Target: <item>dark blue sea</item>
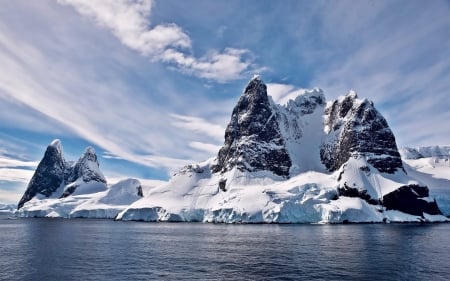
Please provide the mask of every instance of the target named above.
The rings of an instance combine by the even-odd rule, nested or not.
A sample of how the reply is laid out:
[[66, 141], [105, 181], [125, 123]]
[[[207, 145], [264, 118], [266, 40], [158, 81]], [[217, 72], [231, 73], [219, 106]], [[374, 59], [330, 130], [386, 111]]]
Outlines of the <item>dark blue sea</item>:
[[450, 224], [375, 224], [353, 225], [228, 225], [222, 224], [117, 222], [111, 220], [65, 219], [0, 219], [0, 280], [7, 280], [434, 280], [450, 280]]

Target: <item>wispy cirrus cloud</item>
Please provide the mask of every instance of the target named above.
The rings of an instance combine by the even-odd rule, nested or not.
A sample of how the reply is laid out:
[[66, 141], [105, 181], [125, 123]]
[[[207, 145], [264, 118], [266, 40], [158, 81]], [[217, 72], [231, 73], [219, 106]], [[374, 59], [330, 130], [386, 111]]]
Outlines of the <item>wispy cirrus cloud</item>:
[[0, 150], [0, 181], [13, 182], [23, 184], [28, 182], [31, 178], [33, 174], [33, 170], [37, 167], [38, 163], [37, 161], [26, 161], [18, 159], [18, 155], [14, 156], [16, 157], [7, 155], [8, 154], [6, 151]]
[[195, 141], [193, 141], [189, 143], [189, 146], [195, 149], [209, 153], [212, 156], [217, 155], [218, 152], [221, 147], [220, 145], [216, 145], [208, 143], [201, 142]]
[[150, 17], [153, 1], [147, 0], [58, 0], [59, 3], [72, 6], [82, 15], [94, 20], [97, 24], [108, 29], [126, 46], [139, 52], [154, 61], [161, 61], [184, 73], [221, 82], [225, 82], [236, 79], [244, 72], [253, 67], [253, 58], [249, 50], [228, 47], [222, 51], [212, 50], [204, 56], [198, 57], [192, 55], [193, 42], [186, 32], [179, 26], [174, 23], [162, 24], [151, 26]]
[[176, 127], [191, 131], [205, 135], [210, 137], [215, 140], [219, 141], [223, 141], [225, 128], [220, 125], [213, 123], [209, 122], [203, 118], [174, 114], [170, 115], [173, 117], [172, 125], [176, 126]]
[[[48, 124], [56, 124], [65, 130], [65, 134], [75, 135], [110, 152], [120, 158], [146, 166], [153, 167], [162, 167], [173, 170], [196, 158], [193, 151], [185, 148], [189, 148], [189, 139], [182, 136], [175, 138], [171, 137], [177, 134], [178, 128], [166, 125], [171, 123], [171, 117], [166, 113], [167, 108], [162, 108], [145, 94], [137, 94], [113, 71], [106, 66], [99, 65], [96, 72], [111, 75], [117, 79], [107, 83], [76, 68], [73, 62], [58, 61], [56, 63], [51, 59], [59, 54], [50, 54], [22, 40], [8, 30], [4, 25], [0, 24], [0, 59], [2, 63], [0, 67], [0, 99], [20, 104], [29, 110], [37, 112], [42, 119]], [[14, 112], [10, 111], [11, 116], [23, 114], [23, 111]], [[23, 126], [32, 126], [31, 122]], [[76, 93], [83, 93], [82, 97]]]
[[9, 156], [5, 156], [6, 151], [0, 151], [0, 203], [15, 203], [19, 200], [23, 193], [24, 186], [29, 182], [34, 172], [33, 169], [39, 164], [35, 161], [27, 161], [19, 160]]
[[33, 175], [34, 171], [30, 170], [23, 169], [17, 168], [0, 168], [1, 180], [4, 181], [14, 182], [23, 183], [28, 183]]
[[38, 162], [34, 161], [24, 161], [8, 157], [4, 156], [0, 154], [0, 168], [22, 167], [26, 167], [35, 168], [38, 164]]

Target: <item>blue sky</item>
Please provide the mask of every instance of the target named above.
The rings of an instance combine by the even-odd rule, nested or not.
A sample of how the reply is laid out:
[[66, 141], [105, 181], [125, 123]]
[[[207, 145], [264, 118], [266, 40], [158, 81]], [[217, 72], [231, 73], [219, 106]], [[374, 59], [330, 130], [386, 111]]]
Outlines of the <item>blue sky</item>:
[[48, 144], [57, 137], [62, 140], [66, 159], [75, 161], [89, 144], [96, 149], [102, 170], [111, 181], [124, 177], [166, 180], [179, 166], [213, 157], [223, 142], [223, 135], [233, 107], [246, 83], [256, 73], [260, 73], [275, 100], [281, 101], [301, 88], [321, 87], [329, 100], [345, 94], [352, 88], [361, 96], [371, 99], [388, 121], [400, 146], [450, 144], [450, 94], [450, 5], [448, 1], [174, 1], [45, 0], [41, 1], [1, 1], [0, 13], [0, 202], [17, 202]]

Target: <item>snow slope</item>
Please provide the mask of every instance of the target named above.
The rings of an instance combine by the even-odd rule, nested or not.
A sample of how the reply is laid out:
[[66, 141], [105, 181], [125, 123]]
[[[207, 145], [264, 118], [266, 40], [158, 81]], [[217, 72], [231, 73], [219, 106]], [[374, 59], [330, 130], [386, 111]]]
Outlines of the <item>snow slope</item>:
[[[125, 179], [109, 187], [105, 190], [99, 187], [97, 182], [82, 183], [77, 189], [75, 193], [69, 196], [60, 198], [35, 198], [25, 203], [23, 207], [19, 209], [16, 213], [19, 217], [51, 217], [74, 218], [115, 218], [119, 212], [123, 210], [135, 201], [142, 197], [142, 189], [140, 181], [135, 179]], [[148, 190], [153, 187], [147, 187]]]
[[[353, 197], [338, 196], [337, 189], [339, 172], [330, 174], [313, 171], [305, 172], [286, 180], [269, 172], [256, 172], [240, 171], [236, 168], [224, 174], [211, 173], [209, 168], [214, 159], [210, 160], [183, 170], [177, 174], [166, 184], [155, 188], [145, 197], [135, 202], [118, 214], [117, 219], [122, 220], [163, 221], [190, 221], [232, 223], [329, 223], [360, 222], [446, 221], [445, 217], [438, 215], [425, 217], [410, 215], [397, 211], [388, 210], [380, 205], [371, 205], [361, 198]], [[403, 185], [409, 178], [394, 175], [389, 179], [378, 173], [374, 174], [381, 182], [389, 184], [390, 188]], [[219, 183], [225, 178], [232, 179], [223, 186]], [[369, 179], [354, 174], [361, 181]], [[381, 192], [389, 192], [388, 189]]]

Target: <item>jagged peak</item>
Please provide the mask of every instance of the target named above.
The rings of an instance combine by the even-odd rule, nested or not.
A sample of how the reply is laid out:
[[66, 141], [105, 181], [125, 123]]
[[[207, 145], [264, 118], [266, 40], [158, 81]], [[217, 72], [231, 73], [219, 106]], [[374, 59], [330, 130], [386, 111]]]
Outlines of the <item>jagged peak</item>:
[[359, 102], [357, 103], [357, 107], [367, 107], [374, 108], [374, 104], [373, 101], [370, 100], [366, 98], [362, 99], [358, 99]]
[[356, 101], [360, 101], [360, 100], [355, 90], [351, 89], [347, 94], [339, 96], [336, 101], [340, 103], [350, 103], [352, 104]]
[[[366, 98], [359, 98], [355, 91], [351, 90], [348, 94], [344, 96], [340, 96], [335, 100], [327, 103], [326, 111], [331, 112], [336, 111], [336, 115], [337, 113], [339, 118], [346, 118], [347, 115], [353, 116], [356, 112], [358, 117], [362, 117], [362, 114], [366, 111], [376, 111], [373, 101]], [[336, 116], [332, 117], [336, 119]]]
[[59, 154], [63, 155], [63, 151], [61, 141], [58, 139], [54, 139], [48, 146], [48, 148], [52, 148], [56, 150]]
[[307, 100], [312, 101], [320, 105], [325, 105], [326, 101], [326, 99], [322, 89], [318, 88], [315, 88], [311, 89], [306, 89], [304, 90], [297, 96], [295, 98], [288, 101], [288, 105], [292, 101], [296, 103], [296, 104], [300, 104], [306, 101]]
[[86, 147], [86, 148], [84, 152], [84, 154], [93, 154], [95, 155], [96, 153], [94, 148], [90, 146]]
[[318, 107], [321, 108], [322, 112], [326, 104], [326, 99], [324, 94], [322, 90], [317, 88], [315, 88], [310, 90], [306, 89], [302, 89], [296, 97], [288, 100], [286, 104], [280, 106], [286, 109], [290, 112], [295, 112], [300, 115], [309, 114], [313, 113]]
[[245, 88], [243, 95], [244, 94], [251, 94], [258, 93], [267, 95], [267, 88], [265, 84], [261, 78], [260, 75], [254, 75]]
[[358, 96], [355, 90], [351, 89], [347, 94], [346, 96], [351, 98], [353, 99], [357, 99], [358, 97]]
[[97, 156], [94, 148], [90, 146], [88, 146], [85, 150], [83, 154], [80, 159], [80, 160], [85, 159], [89, 161], [97, 162]]
[[260, 80], [261, 82], [261, 79], [260, 74], [254, 74], [251, 80]]
[[61, 146], [61, 142], [60, 139], [55, 139], [48, 145], [51, 146], [55, 147], [59, 147]]

